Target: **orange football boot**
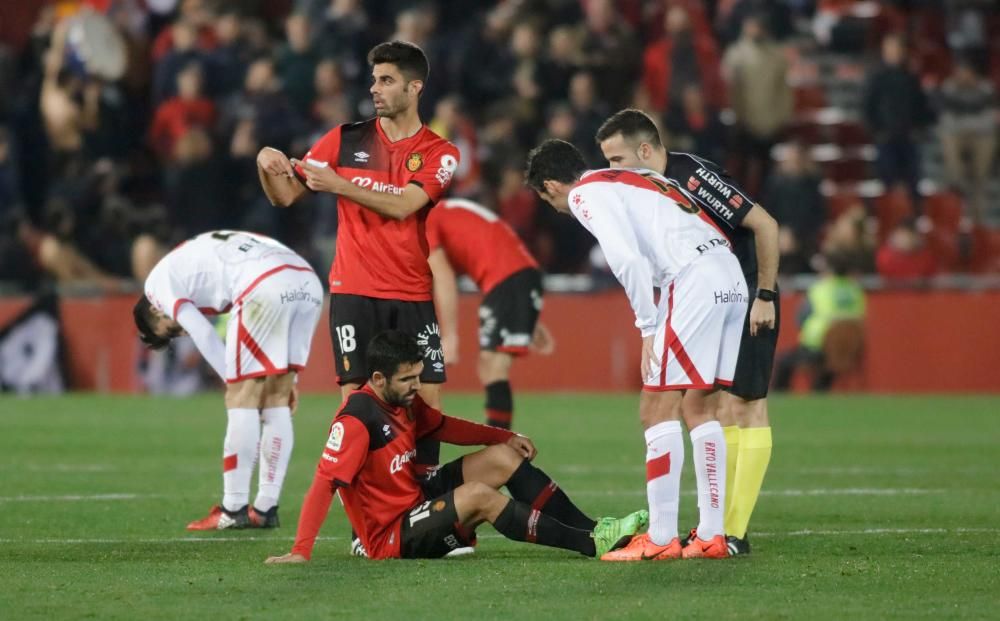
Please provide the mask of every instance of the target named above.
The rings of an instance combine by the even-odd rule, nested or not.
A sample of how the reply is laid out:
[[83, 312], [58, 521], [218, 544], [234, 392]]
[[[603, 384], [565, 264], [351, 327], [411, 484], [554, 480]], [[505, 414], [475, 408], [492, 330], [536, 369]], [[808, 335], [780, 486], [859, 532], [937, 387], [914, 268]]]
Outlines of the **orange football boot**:
[[724, 535], [717, 535], [706, 541], [696, 536], [692, 539], [688, 545], [683, 548], [682, 555], [684, 559], [701, 558], [721, 559], [729, 557], [728, 549]]
[[620, 549], [609, 552], [599, 558], [603, 561], [626, 561], [673, 560], [682, 558], [682, 549], [679, 538], [676, 537], [664, 546], [657, 545], [650, 540], [648, 532], [634, 537], [628, 545]]

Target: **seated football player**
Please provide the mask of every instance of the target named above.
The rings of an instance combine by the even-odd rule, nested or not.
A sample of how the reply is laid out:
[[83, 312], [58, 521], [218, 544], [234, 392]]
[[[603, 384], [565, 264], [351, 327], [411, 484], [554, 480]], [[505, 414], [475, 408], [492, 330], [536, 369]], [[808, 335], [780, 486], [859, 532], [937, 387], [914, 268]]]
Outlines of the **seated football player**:
[[[335, 491], [340, 493], [348, 519], [361, 540], [369, 558], [441, 558], [453, 550], [474, 544], [476, 526], [488, 521], [508, 539], [562, 548], [595, 558], [624, 545], [648, 523], [648, 512], [641, 510], [620, 519], [606, 518], [595, 520], [585, 515], [545, 473], [531, 464], [537, 450], [529, 438], [505, 430], [450, 417], [429, 406], [418, 396], [424, 353], [414, 338], [397, 331], [386, 331], [374, 337], [367, 348], [368, 383], [350, 395], [335, 416], [314, 479], [303, 506], [292, 552], [267, 559], [266, 563], [303, 563], [310, 559], [316, 537], [326, 517]], [[421, 479], [415, 473], [413, 461], [417, 439], [427, 437], [458, 445], [488, 445], [485, 449], [460, 457]], [[505, 485], [510, 497], [497, 491]]]

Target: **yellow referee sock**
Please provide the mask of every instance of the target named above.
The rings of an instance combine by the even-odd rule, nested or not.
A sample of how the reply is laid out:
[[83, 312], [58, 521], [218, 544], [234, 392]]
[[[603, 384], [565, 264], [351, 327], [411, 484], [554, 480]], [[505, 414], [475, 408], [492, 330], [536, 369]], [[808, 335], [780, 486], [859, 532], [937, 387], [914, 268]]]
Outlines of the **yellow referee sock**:
[[741, 428], [735, 476], [731, 484], [733, 489], [732, 502], [727, 512], [725, 521], [727, 534], [740, 538], [745, 537], [750, 519], [752, 514], [762, 485], [772, 452], [772, 435], [770, 427]]
[[726, 444], [726, 489], [724, 503], [725, 512], [724, 517], [725, 532], [729, 534], [731, 525], [730, 516], [732, 510], [732, 501], [738, 455], [740, 440], [740, 428], [735, 425], [723, 427], [723, 431]]

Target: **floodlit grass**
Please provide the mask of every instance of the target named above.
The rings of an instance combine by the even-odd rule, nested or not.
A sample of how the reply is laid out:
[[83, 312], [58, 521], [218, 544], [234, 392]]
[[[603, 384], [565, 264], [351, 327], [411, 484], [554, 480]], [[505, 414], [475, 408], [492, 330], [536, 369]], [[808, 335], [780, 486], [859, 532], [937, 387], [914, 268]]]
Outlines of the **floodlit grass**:
[[[335, 502], [309, 565], [263, 566], [264, 557], [289, 550], [301, 503], [323, 444], [337, 397], [307, 394], [296, 418], [296, 448], [282, 500], [280, 530], [191, 534], [183, 528], [189, 520], [203, 516], [221, 495], [220, 457], [225, 418], [219, 395], [176, 400], [75, 395], [62, 398], [25, 400], [0, 397], [0, 619], [407, 619], [653, 619], [834, 618], [839, 619], [996, 618], [1000, 595], [1000, 478], [1000, 397], [773, 397], [774, 457], [751, 527], [752, 556], [728, 561], [605, 564], [567, 552], [506, 541], [485, 525], [475, 556], [451, 560], [375, 562], [348, 557], [348, 524]], [[645, 506], [644, 449], [636, 415], [636, 395], [517, 395], [516, 427], [539, 445], [538, 463], [591, 515], [620, 514]], [[445, 395], [448, 412], [479, 420], [481, 395]], [[695, 525], [694, 483], [689, 461], [683, 484], [681, 530]], [[448, 447], [449, 460], [461, 449]]]

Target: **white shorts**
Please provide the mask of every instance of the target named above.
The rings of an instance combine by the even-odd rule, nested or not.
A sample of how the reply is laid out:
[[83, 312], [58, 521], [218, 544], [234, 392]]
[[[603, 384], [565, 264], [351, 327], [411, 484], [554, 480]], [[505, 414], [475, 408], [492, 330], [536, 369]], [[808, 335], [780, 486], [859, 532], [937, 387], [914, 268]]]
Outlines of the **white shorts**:
[[324, 292], [321, 282], [311, 269], [289, 268], [267, 274], [234, 302], [230, 312], [226, 341], [226, 381], [230, 383], [256, 377], [284, 374], [292, 370], [302, 370], [308, 359], [312, 337], [321, 314]]
[[663, 391], [693, 389], [711, 389], [717, 385], [731, 385], [736, 366], [748, 302], [747, 286], [738, 261], [733, 254], [720, 252], [700, 256], [680, 272], [668, 286], [662, 289], [658, 307], [658, 327], [654, 342], [654, 352], [660, 365], [654, 367], [644, 382], [644, 391]]

